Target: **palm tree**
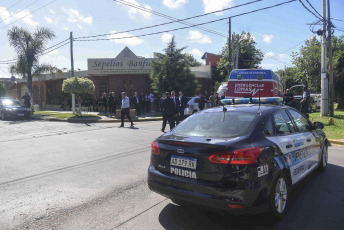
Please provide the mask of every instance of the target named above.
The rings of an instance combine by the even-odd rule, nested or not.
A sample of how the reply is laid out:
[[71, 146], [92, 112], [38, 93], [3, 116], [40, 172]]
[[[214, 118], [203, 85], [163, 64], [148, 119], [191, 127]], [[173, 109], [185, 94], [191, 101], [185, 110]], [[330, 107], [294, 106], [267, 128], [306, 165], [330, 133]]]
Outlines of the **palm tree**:
[[8, 31], [8, 37], [10, 45], [13, 46], [17, 54], [17, 62], [13, 64], [9, 67], [12, 74], [18, 74], [23, 76], [23, 78], [27, 79], [29, 91], [32, 99], [32, 77], [37, 76], [43, 73], [47, 73], [60, 72], [57, 68], [50, 65], [44, 64], [39, 64], [39, 58], [44, 54], [46, 42], [51, 39], [55, 37], [54, 33], [51, 29], [47, 28], [38, 28], [33, 34], [29, 31], [24, 28], [16, 27], [16, 26]]

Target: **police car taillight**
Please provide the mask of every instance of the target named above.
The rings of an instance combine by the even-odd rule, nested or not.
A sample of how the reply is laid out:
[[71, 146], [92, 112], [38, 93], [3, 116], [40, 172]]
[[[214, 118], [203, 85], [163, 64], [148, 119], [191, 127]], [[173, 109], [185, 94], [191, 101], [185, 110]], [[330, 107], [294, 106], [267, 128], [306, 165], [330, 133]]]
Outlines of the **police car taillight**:
[[153, 154], [160, 155], [160, 149], [158, 145], [153, 141], [151, 144], [151, 153]]
[[241, 164], [239, 165], [251, 164], [256, 163], [258, 158], [261, 154], [263, 150], [263, 147], [253, 147], [255, 148], [250, 148], [232, 151], [233, 152], [221, 152], [212, 154], [208, 159], [213, 163], [218, 164], [229, 164], [236, 165]]

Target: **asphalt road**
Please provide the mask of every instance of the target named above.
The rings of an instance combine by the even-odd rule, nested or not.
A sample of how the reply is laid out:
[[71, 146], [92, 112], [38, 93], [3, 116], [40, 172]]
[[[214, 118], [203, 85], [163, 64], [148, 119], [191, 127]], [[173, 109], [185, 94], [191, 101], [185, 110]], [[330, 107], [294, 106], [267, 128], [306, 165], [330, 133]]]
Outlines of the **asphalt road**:
[[341, 229], [344, 224], [344, 147], [329, 147], [329, 163], [327, 171], [323, 173], [317, 172], [313, 173], [293, 191], [287, 214], [281, 222], [273, 222], [264, 214], [253, 216], [229, 216], [204, 211], [189, 207], [180, 207], [160, 195], [150, 192], [146, 182], [147, 172], [150, 156], [150, 142], [161, 134], [160, 130], [161, 122], [145, 122], [137, 123], [136, 129], [118, 128], [118, 123], [75, 124], [60, 122], [30, 121], [0, 121], [0, 229], [151, 229]]

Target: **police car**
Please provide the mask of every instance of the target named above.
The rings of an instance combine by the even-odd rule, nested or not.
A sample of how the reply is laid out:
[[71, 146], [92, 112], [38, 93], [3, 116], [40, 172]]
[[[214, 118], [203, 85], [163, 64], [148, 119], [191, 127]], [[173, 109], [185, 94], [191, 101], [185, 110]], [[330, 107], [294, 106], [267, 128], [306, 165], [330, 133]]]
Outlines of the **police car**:
[[[151, 190], [171, 199], [174, 203], [202, 206], [208, 209], [214, 209], [237, 213], [255, 213], [268, 211], [275, 218], [282, 218], [288, 205], [290, 192], [295, 185], [316, 169], [324, 171], [327, 165], [328, 151], [328, 141], [325, 134], [322, 130], [324, 126], [319, 122], [312, 123], [298, 111], [288, 106], [267, 104], [257, 104], [251, 99], [245, 104], [236, 104], [240, 99], [233, 99], [231, 105], [205, 110], [190, 116], [171, 131], [161, 136], [151, 143], [151, 161], [148, 171], [148, 185]], [[262, 98], [260, 103], [271, 99]]]

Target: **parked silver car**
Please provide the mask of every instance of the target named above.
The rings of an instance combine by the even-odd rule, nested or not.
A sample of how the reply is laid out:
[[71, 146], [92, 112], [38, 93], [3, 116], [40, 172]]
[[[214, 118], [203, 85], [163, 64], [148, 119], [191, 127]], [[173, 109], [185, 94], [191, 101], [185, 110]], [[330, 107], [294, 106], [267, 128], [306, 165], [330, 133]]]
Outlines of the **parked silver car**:
[[[196, 96], [197, 97], [192, 97], [188, 102], [186, 107], [184, 111], [184, 115], [187, 116], [188, 116], [200, 111], [199, 107], [198, 106], [198, 102], [199, 104], [200, 97]], [[205, 105], [205, 109], [209, 108], [211, 107], [210, 103], [206, 102]]]

